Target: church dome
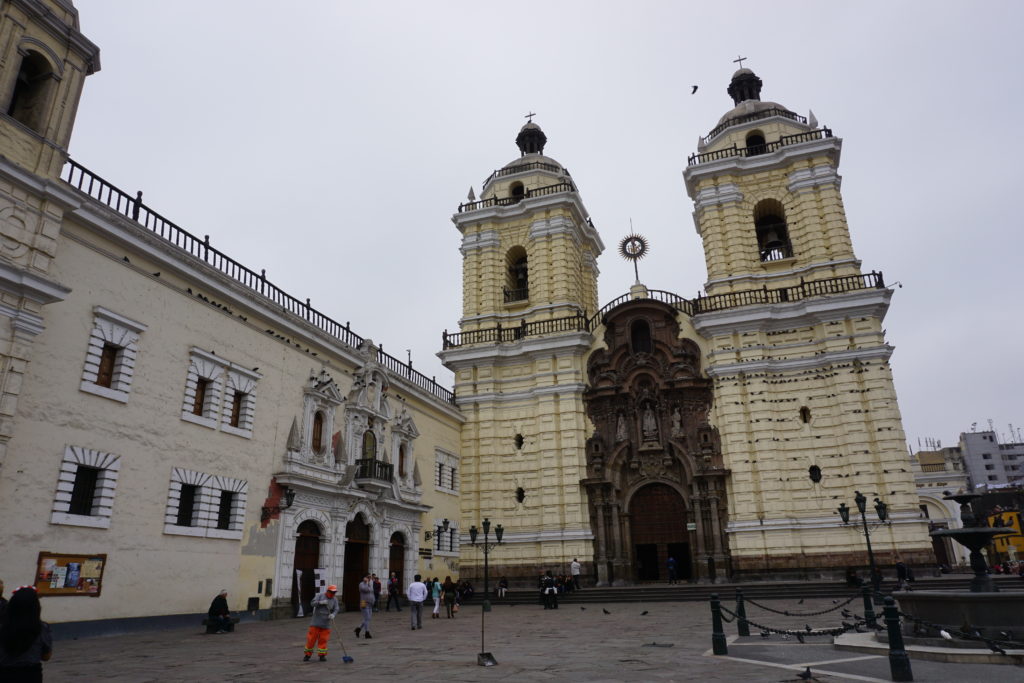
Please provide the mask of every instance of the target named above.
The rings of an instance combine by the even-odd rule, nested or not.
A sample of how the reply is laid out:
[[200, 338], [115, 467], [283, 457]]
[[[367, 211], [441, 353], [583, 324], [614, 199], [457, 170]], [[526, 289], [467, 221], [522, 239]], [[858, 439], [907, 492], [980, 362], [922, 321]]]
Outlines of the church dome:
[[543, 154], [543, 150], [547, 140], [546, 136], [540, 127], [531, 121], [522, 127], [516, 139], [516, 143], [520, 150], [522, 155], [531, 154]]

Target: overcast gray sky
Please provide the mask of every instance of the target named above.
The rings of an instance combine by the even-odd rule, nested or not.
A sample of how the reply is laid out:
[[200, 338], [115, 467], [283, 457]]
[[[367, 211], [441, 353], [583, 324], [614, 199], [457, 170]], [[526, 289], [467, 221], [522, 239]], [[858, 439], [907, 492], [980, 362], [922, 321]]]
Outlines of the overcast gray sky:
[[71, 146], [72, 158], [127, 191], [142, 190], [151, 207], [255, 270], [266, 267], [269, 279], [404, 359], [409, 348], [415, 367], [450, 387], [452, 378], [436, 358], [443, 330], [457, 331], [461, 308], [460, 239], [449, 217], [490, 172], [519, 156], [513, 140], [530, 110], [549, 138], [546, 153], [568, 167], [608, 249], [599, 261], [602, 303], [628, 291], [633, 269], [616, 254], [616, 243], [633, 227], [652, 242], [639, 274], [647, 286], [693, 297], [707, 279], [681, 174], [698, 141], [733, 104], [724, 91], [740, 54], [765, 83], [762, 96], [805, 116], [810, 109], [843, 140], [842, 189], [854, 245], [865, 271], [884, 270], [887, 282], [901, 282], [885, 323], [908, 442], [931, 436], [950, 446], [974, 421], [1010, 439], [1008, 423], [1024, 428], [1021, 279], [1024, 221], [1013, 203], [1022, 189], [1022, 2], [651, 2], [333, 2], [77, 0], [83, 32], [101, 48], [102, 71], [88, 78]]

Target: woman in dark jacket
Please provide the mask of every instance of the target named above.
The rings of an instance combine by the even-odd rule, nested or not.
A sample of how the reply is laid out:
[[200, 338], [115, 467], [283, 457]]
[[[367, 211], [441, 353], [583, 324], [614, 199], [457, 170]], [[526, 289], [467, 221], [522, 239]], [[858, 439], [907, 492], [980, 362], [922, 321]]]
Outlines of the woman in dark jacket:
[[42, 681], [42, 671], [41, 662], [49, 660], [52, 654], [52, 637], [49, 624], [41, 620], [41, 607], [35, 587], [31, 586], [22, 586], [13, 593], [0, 620], [0, 679], [6, 683], [36, 683]]
[[449, 575], [447, 576], [443, 585], [442, 590], [443, 599], [445, 604], [448, 618], [453, 618], [453, 610], [456, 600], [456, 586]]
[[208, 611], [208, 619], [216, 629], [215, 633], [219, 634], [232, 631], [234, 626], [226, 598], [227, 596], [227, 590], [222, 590], [213, 600]]

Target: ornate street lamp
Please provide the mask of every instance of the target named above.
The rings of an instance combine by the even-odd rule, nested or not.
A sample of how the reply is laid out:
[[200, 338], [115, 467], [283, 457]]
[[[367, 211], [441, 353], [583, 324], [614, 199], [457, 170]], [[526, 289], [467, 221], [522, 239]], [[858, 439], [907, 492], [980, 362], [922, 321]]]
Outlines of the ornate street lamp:
[[279, 515], [282, 511], [291, 507], [294, 501], [296, 494], [294, 490], [289, 487], [284, 487], [283, 496], [283, 500], [279, 498], [279, 504], [275, 506], [263, 506], [261, 509], [261, 522], [267, 522], [275, 515]]
[[[501, 544], [504, 530], [500, 523], [494, 528], [496, 543], [489, 542], [489, 534], [491, 526], [490, 519], [485, 517], [481, 525], [483, 532], [483, 541], [481, 545], [484, 555], [485, 564], [484, 571], [484, 597], [481, 615], [481, 650], [478, 656], [478, 664], [482, 666], [495, 666], [497, 662], [491, 653], [485, 651], [485, 614], [492, 610], [489, 598], [489, 552], [496, 546]], [[469, 531], [472, 546], [476, 546], [479, 533], [477, 528], [474, 524]]]
[[[866, 518], [867, 498], [859, 491], [855, 491], [855, 504], [861, 516], [863, 527], [863, 532], [866, 540], [870, 570], [870, 580], [874, 588], [874, 592], [878, 592], [880, 583], [878, 579], [874, 555], [870, 540], [870, 529]], [[881, 523], [887, 523], [888, 515], [888, 505], [876, 497], [874, 508]], [[849, 523], [851, 509], [844, 502], [839, 505], [838, 511], [844, 525]]]
[[435, 531], [426, 531], [424, 534], [424, 539], [429, 541], [433, 538], [438, 538], [449, 530], [450, 523], [448, 519], [444, 518], [441, 523], [435, 527]]

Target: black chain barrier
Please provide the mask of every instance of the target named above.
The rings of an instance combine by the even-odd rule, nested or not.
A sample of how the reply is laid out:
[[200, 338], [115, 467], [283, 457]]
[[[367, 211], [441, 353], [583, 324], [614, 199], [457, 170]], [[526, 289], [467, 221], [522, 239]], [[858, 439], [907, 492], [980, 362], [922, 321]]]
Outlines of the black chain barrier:
[[943, 631], [947, 633], [951, 636], [970, 641], [977, 641], [985, 643], [992, 650], [1004, 655], [1007, 654], [1000, 649], [1003, 647], [1009, 647], [1013, 649], [1024, 648], [1024, 642], [1012, 640], [1004, 640], [990, 639], [983, 636], [978, 631], [974, 634], [966, 633], [957, 629], [948, 629], [942, 625], [933, 623], [921, 618], [910, 615], [900, 611], [898, 616], [911, 621], [917, 625], [923, 625], [937, 631]]
[[[796, 630], [784, 629], [779, 629], [762, 625], [747, 618], [742, 620], [750, 625], [759, 629], [763, 632], [772, 633], [794, 637], [834, 636], [839, 635], [853, 629], [853, 626], [843, 626], [832, 629], [813, 629], [809, 631], [805, 629]], [[726, 620], [723, 614], [723, 619], [730, 623], [739, 616], [724, 606], [720, 606], [721, 612], [730, 614], [733, 618]]]
[[859, 592], [846, 600], [827, 609], [819, 611], [802, 613], [803, 612], [795, 612], [787, 610], [777, 610], [757, 602], [744, 595], [744, 601], [766, 611], [781, 615], [803, 617], [817, 616], [831, 612], [842, 608], [848, 605], [854, 600], [862, 596]]

